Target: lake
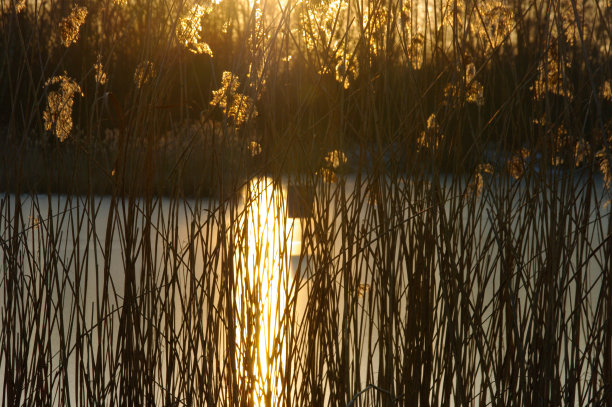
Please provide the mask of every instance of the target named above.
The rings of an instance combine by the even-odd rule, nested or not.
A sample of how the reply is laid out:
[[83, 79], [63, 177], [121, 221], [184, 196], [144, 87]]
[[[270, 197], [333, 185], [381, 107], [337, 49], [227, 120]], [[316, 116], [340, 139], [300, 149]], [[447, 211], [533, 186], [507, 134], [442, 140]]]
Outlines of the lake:
[[601, 387], [605, 315], [604, 276], [610, 260], [605, 252], [610, 214], [600, 180], [589, 191], [580, 179], [535, 185], [492, 176], [484, 193], [469, 192], [467, 179], [393, 180], [350, 175], [333, 184], [302, 179], [307, 210], [289, 217], [288, 190], [295, 192], [295, 182], [261, 177], [247, 182], [239, 198], [231, 201], [155, 198], [151, 200], [57, 195], [4, 196], [0, 204], [3, 274], [0, 284], [0, 304], [4, 320], [0, 378], [5, 399], [28, 403], [45, 393], [52, 404], [149, 402], [156, 405], [193, 403], [274, 405], [390, 403], [407, 399], [412, 390], [423, 403], [475, 405], [493, 400], [511, 400], [516, 389], [546, 389], [546, 399], [583, 402]]

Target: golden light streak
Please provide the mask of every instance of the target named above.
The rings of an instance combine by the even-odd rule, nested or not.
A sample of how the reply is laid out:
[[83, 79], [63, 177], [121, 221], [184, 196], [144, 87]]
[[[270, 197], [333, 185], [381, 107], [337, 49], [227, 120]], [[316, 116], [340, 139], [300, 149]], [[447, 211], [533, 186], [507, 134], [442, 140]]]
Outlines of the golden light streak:
[[287, 235], [287, 220], [285, 210], [284, 195], [280, 186], [276, 185], [268, 178], [258, 178], [250, 181], [245, 194], [245, 208], [242, 216], [235, 267], [236, 279], [236, 307], [238, 319], [236, 326], [236, 337], [238, 353], [236, 362], [242, 386], [253, 405], [282, 405], [281, 384], [285, 358], [285, 331], [283, 322], [287, 305], [289, 245], [292, 237]]

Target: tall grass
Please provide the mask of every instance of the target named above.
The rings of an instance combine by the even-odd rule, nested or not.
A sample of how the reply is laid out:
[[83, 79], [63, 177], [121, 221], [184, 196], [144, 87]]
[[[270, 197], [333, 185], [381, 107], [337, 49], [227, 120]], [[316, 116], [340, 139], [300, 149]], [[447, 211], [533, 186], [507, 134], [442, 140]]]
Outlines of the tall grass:
[[[0, 199], [1, 297], [0, 376], [3, 405], [608, 405], [612, 380], [609, 270], [612, 256], [610, 200], [610, 4], [599, 2], [430, 2], [388, 1], [236, 2], [202, 3], [151, 1], [93, 1], [76, 5], [68, 2], [1, 2], [0, 117], [0, 183], [5, 193]], [[312, 216], [291, 219], [287, 193], [296, 184], [312, 199]]]

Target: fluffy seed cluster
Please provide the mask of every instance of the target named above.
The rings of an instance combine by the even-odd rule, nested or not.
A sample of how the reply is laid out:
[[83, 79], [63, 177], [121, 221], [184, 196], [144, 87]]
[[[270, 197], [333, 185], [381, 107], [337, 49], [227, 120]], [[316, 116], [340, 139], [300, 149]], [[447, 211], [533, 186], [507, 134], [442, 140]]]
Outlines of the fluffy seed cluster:
[[176, 30], [176, 35], [179, 42], [180, 43], [191, 52], [195, 54], [205, 54], [212, 57], [213, 55], [212, 51], [209, 45], [201, 40], [201, 36], [202, 26], [201, 22], [202, 18], [211, 11], [212, 7], [211, 5], [204, 5], [196, 4], [182, 17], [179, 20]]
[[134, 74], [134, 83], [139, 89], [157, 75], [154, 64], [150, 61], [146, 60], [140, 63], [137, 67]]
[[50, 131], [62, 142], [68, 138], [73, 128], [72, 113], [74, 101], [74, 95], [78, 94], [82, 95], [80, 86], [73, 80], [65, 75], [61, 75], [52, 77], [46, 81], [45, 87], [53, 87], [54, 90], [49, 91], [47, 98], [47, 104], [43, 112], [43, 121], [45, 130]]
[[336, 169], [342, 165], [346, 164], [347, 160], [345, 153], [340, 150], [336, 149], [327, 153], [324, 159], [326, 164], [331, 168]]
[[571, 67], [571, 61], [565, 56], [559, 56], [555, 47], [551, 46], [545, 56], [540, 62], [537, 69], [538, 74], [536, 80], [530, 89], [533, 91], [535, 100], [543, 100], [547, 92], [573, 100], [573, 92], [571, 84], [568, 78], [568, 71]]
[[254, 102], [252, 98], [238, 92], [240, 86], [240, 82], [238, 76], [226, 70], [222, 75], [221, 87], [213, 92], [213, 97], [210, 103], [211, 106], [218, 106], [224, 111], [228, 118], [232, 120], [238, 128], [252, 118], [257, 117], [257, 110]]
[[453, 106], [458, 106], [463, 104], [464, 102], [473, 103], [479, 106], [483, 106], [485, 101], [484, 96], [484, 88], [480, 81], [475, 79], [476, 73], [476, 69], [474, 63], [469, 63], [466, 67], [465, 72], [458, 84], [449, 83], [445, 86], [444, 93], [446, 102]]
[[606, 80], [601, 86], [599, 90], [599, 95], [601, 99], [612, 102], [612, 81], [610, 80]]
[[249, 141], [248, 148], [247, 146], [249, 152], [252, 157], [258, 156], [262, 152], [262, 148], [260, 144], [259, 143], [255, 141], [251, 141], [250, 143]]
[[476, 24], [472, 24], [472, 29], [481, 40], [487, 49], [494, 49], [500, 46], [509, 36], [514, 16], [512, 9], [500, 1], [485, 1], [478, 4], [476, 16]]
[[86, 7], [74, 6], [69, 15], [61, 20], [59, 24], [60, 36], [62, 44], [66, 47], [68, 47], [72, 44], [77, 42], [79, 37], [79, 30], [81, 26], [85, 21], [88, 11]]
[[420, 135], [417, 140], [417, 150], [430, 149], [435, 152], [439, 147], [440, 143], [444, 140], [444, 136], [441, 132], [435, 113], [433, 113], [427, 118], [426, 128]]
[[484, 184], [484, 178], [486, 174], [494, 174], [494, 169], [492, 165], [488, 163], [482, 163], [477, 166], [474, 177], [469, 187], [469, 189], [473, 191], [476, 195], [480, 194], [483, 188]]
[[510, 157], [506, 163], [506, 168], [508, 172], [513, 178], [517, 180], [521, 178], [526, 168], [526, 160], [530, 157], [531, 153], [528, 149], [522, 148], [517, 151]]
[[106, 84], [107, 80], [107, 75], [104, 69], [104, 67], [101, 60], [101, 55], [98, 55], [97, 58], [96, 62], [93, 67], [94, 68], [95, 76], [95, 80], [97, 84], [102, 85]]

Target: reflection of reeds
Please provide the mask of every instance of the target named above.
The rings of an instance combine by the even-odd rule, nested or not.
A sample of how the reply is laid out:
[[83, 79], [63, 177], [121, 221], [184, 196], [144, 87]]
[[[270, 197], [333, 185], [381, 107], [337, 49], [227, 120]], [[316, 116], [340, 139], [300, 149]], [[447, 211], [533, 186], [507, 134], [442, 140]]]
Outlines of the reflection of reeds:
[[[260, 399], [296, 405], [461, 405], [604, 404], [612, 387], [610, 305], [611, 216], [602, 202], [609, 200], [611, 135], [609, 5], [557, 1], [546, 9], [536, 1], [488, 2], [445, 1], [426, 5], [408, 1], [358, 1], [268, 2], [210, 1], [198, 5], [152, 1], [89, 3], [86, 10], [61, 1], [43, 7], [14, 1], [2, 5], [0, 53], [0, 186], [11, 193], [0, 198], [0, 370], [3, 404], [65, 405], [69, 397], [79, 405], [255, 405]], [[308, 209], [290, 212], [305, 217], [285, 222], [283, 200], [271, 200], [277, 217], [263, 221], [243, 204], [267, 197], [252, 186], [245, 200], [246, 179], [263, 173], [279, 186], [285, 178], [308, 193]], [[284, 279], [251, 275], [237, 264], [240, 251], [247, 251], [251, 263], [267, 261], [296, 273]], [[276, 288], [271, 294], [285, 299], [274, 316], [267, 347], [260, 347], [263, 315], [270, 310], [260, 289], [271, 280]], [[282, 230], [271, 252], [248, 240], [257, 220]], [[290, 249], [292, 225], [302, 232], [299, 256]]]

